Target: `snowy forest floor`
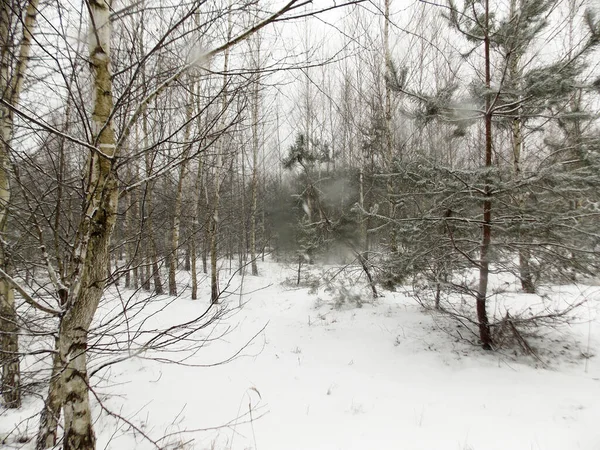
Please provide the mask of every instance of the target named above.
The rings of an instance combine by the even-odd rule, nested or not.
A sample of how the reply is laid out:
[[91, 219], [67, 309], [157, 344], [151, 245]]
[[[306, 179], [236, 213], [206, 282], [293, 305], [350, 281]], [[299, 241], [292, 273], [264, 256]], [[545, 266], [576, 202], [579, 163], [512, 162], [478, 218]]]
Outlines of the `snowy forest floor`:
[[[125, 359], [97, 371], [91, 379], [98, 449], [175, 449], [334, 450], [338, 449], [465, 450], [600, 450], [600, 362], [598, 356], [600, 348], [600, 288], [592, 286], [558, 286], [544, 289], [548, 296], [518, 294], [515, 282], [497, 281], [505, 286], [491, 307], [491, 314], [503, 315], [505, 309], [526, 311], [547, 302], [570, 303], [588, 299], [571, 320], [531, 342], [539, 352], [537, 357], [514, 353], [510, 348], [488, 353], [455, 337], [455, 323], [440, 315], [424, 311], [407, 290], [382, 291], [383, 296], [372, 302], [368, 289], [353, 284], [361, 274], [357, 269], [336, 277], [337, 283], [318, 285], [304, 279], [298, 288], [295, 284], [296, 268], [268, 260], [259, 264], [260, 277], [233, 275], [220, 307], [224, 308], [222, 317], [212, 325], [188, 336], [168, 351], [152, 350], [140, 351], [126, 342], [143, 343], [175, 324], [187, 322], [204, 313], [210, 293], [209, 280], [203, 280], [198, 301], [191, 301], [188, 274], [180, 272], [180, 297], [156, 297], [144, 307], [131, 305], [127, 322], [122, 321], [110, 330], [113, 337], [99, 336], [96, 345], [112, 352], [90, 356], [91, 371], [107, 363]], [[34, 437], [42, 399], [28, 396], [21, 410], [0, 412], [0, 432], [13, 449], [18, 438]], [[111, 287], [96, 317], [105, 328], [117, 318], [123, 318], [122, 305], [143, 295]], [[35, 443], [29, 441], [23, 448], [32, 449]], [[198, 350], [198, 338], [207, 341]], [[326, 276], [337, 273], [331, 267]], [[142, 433], [156, 441], [153, 445]]]

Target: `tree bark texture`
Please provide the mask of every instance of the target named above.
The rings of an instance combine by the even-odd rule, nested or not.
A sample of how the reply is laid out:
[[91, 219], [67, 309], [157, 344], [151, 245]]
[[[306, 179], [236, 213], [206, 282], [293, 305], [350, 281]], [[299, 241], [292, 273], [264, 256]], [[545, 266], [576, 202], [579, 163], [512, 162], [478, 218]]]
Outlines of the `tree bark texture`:
[[[214, 173], [214, 196], [212, 200], [212, 213], [209, 217], [210, 222], [208, 227], [210, 247], [211, 275], [211, 304], [217, 304], [220, 296], [218, 265], [218, 249], [217, 245], [218, 239], [218, 231], [220, 200], [221, 174], [223, 163], [223, 155], [225, 151], [224, 137], [220, 137]], [[224, 111], [227, 106], [228, 99], [227, 92], [227, 73], [229, 65], [229, 47], [224, 50], [223, 77], [223, 98], [222, 107]], [[231, 10], [231, 2], [230, 0], [228, 11], [228, 29], [227, 33], [228, 42], [231, 38], [232, 33]], [[224, 125], [226, 115], [223, 113], [222, 126]], [[207, 205], [209, 203], [207, 198]]]
[[171, 234], [171, 244], [169, 264], [169, 295], [176, 296], [177, 294], [176, 274], [178, 263], [178, 251], [180, 236], [181, 213], [183, 197], [183, 187], [187, 172], [187, 162], [189, 153], [191, 149], [190, 139], [191, 133], [191, 126], [193, 111], [193, 97], [194, 93], [192, 80], [190, 82], [192, 86], [190, 89], [190, 96], [186, 112], [187, 124], [185, 128], [185, 133], [184, 141], [186, 146], [182, 156], [182, 161], [180, 165], [180, 172], [176, 192], [175, 204]]
[[53, 359], [52, 369], [47, 398], [46, 398], [43, 409], [40, 415], [40, 421], [38, 434], [36, 442], [36, 450], [43, 450], [52, 447], [56, 445], [58, 429], [58, 424], [63, 403], [62, 374], [63, 364], [62, 366], [58, 339], [55, 344], [55, 352]]
[[[198, 158], [198, 162], [196, 175], [194, 183], [194, 196], [192, 216], [192, 229], [190, 246], [191, 266], [191, 273], [192, 289], [191, 296], [192, 300], [196, 300], [198, 296], [197, 256], [197, 239], [200, 234], [199, 225], [200, 204], [202, 197], [201, 193], [204, 187], [203, 184], [204, 183], [203, 172], [204, 167], [202, 154], [200, 154]], [[197, 83], [198, 89], [198, 94], [200, 94], [200, 83]], [[206, 273], [206, 267], [204, 267], [205, 271]]]
[[258, 161], [259, 139], [259, 106], [260, 98], [259, 93], [260, 73], [259, 69], [260, 65], [260, 40], [257, 34], [255, 41], [256, 43], [256, 73], [253, 88], [252, 123], [252, 139], [253, 163], [252, 167], [251, 218], [250, 241], [251, 272], [253, 276], [258, 276], [258, 272], [256, 252], [256, 237], [257, 203], [258, 179], [257, 181]]
[[[485, 194], [485, 198], [483, 202], [483, 212], [482, 241], [480, 250], [479, 285], [476, 300], [476, 308], [479, 327], [479, 334], [483, 349], [490, 350], [492, 347], [492, 339], [486, 307], [489, 273], [491, 239], [492, 235], [492, 199], [491, 187], [487, 181], [484, 187]], [[491, 82], [490, 53], [489, 20], [489, 0], [486, 0], [484, 49], [485, 55], [485, 80], [488, 91], [486, 95], [485, 130], [485, 167], [488, 168], [492, 167], [492, 115], [491, 102], [489, 91]]]
[[[2, 100], [13, 106], [18, 104], [29, 59], [39, 0], [31, 0], [26, 3], [26, 14], [24, 19], [22, 36], [19, 43], [14, 42], [12, 24], [16, 24], [21, 18], [14, 18], [20, 12], [12, 10], [9, 2], [3, 1], [0, 7], [0, 93]], [[2, 371], [1, 388], [5, 406], [9, 408], [18, 408], [21, 404], [20, 363], [19, 352], [17, 314], [15, 308], [14, 287], [5, 279], [0, 277], [0, 356]], [[9, 155], [13, 132], [13, 112], [3, 103], [0, 107], [0, 246], [0, 265], [6, 273], [11, 274], [11, 257], [8, 251], [6, 236], [11, 195]], [[15, 65], [11, 71], [9, 48], [16, 48], [18, 52]]]
[[59, 352], [64, 369], [62, 375], [64, 394], [64, 427], [63, 450], [92, 450], [96, 447], [89, 402], [89, 387], [86, 362], [88, 331], [106, 285], [106, 269], [109, 256], [110, 239], [116, 222], [118, 201], [118, 184], [115, 171], [116, 141], [111, 121], [113, 107], [112, 82], [110, 68], [111, 55], [110, 51], [111, 29], [109, 0], [87, 0], [90, 17], [89, 42], [89, 55], [94, 85], [92, 97], [92, 129], [96, 150], [92, 151], [88, 159], [85, 190], [85, 206], [78, 230], [72, 266], [73, 279], [70, 288], [67, 310], [61, 322], [59, 333]]

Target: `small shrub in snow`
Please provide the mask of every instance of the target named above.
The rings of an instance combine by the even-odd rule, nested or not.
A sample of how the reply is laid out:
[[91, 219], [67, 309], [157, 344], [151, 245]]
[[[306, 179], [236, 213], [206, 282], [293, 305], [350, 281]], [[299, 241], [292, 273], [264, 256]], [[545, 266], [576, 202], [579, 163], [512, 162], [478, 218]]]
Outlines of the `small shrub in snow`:
[[322, 284], [319, 288], [317, 294], [317, 300], [318, 304], [327, 304], [332, 306], [336, 309], [341, 309], [345, 307], [356, 307], [360, 308], [371, 299], [368, 288], [357, 284], [349, 284], [348, 280], [335, 279]]

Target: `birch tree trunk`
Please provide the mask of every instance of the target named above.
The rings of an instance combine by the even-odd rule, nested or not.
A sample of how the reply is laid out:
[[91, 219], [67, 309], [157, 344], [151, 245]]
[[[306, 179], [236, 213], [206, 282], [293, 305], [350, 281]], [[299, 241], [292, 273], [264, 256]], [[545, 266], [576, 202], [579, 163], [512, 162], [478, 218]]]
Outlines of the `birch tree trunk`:
[[182, 156], [182, 161], [180, 165], [180, 173], [177, 186], [174, 213], [171, 234], [172, 237], [171, 242], [169, 272], [169, 295], [177, 296], [176, 274], [178, 263], [178, 251], [180, 235], [181, 212], [183, 196], [183, 187], [187, 171], [187, 164], [188, 157], [191, 147], [190, 141], [193, 111], [193, 106], [194, 94], [193, 83], [190, 79], [190, 96], [187, 107], [186, 114], [187, 123], [184, 134], [184, 141], [186, 146]]
[[[38, 4], [38, 0], [29, 0], [27, 6], [22, 38], [17, 47], [18, 55], [15, 66], [11, 74], [9, 48], [16, 45], [12, 40], [13, 32], [10, 25], [14, 23], [11, 5], [4, 0], [0, 9], [0, 44], [1, 48], [0, 67], [0, 93], [2, 100], [13, 106], [18, 104], [29, 60]], [[17, 316], [15, 308], [14, 287], [5, 279], [0, 277], [0, 345], [2, 372], [1, 389], [6, 408], [19, 408], [21, 403], [20, 367]], [[6, 239], [7, 225], [11, 196], [9, 153], [13, 132], [13, 112], [3, 102], [0, 107], [0, 266], [8, 274], [12, 272], [11, 257], [7, 251]]]
[[[134, 237], [138, 229], [137, 219], [139, 214], [138, 209], [138, 198], [137, 189], [129, 193], [128, 206], [125, 215], [125, 227], [126, 249], [126, 258], [127, 264], [131, 266], [125, 269], [125, 288], [132, 288], [137, 290], [139, 286], [138, 264], [139, 262], [139, 236], [136, 240]], [[135, 183], [138, 179], [137, 166], [135, 167], [133, 182]]]
[[[18, 350], [18, 340], [16, 332], [16, 316], [14, 298], [14, 289], [4, 278], [0, 278], [0, 311], [1, 353], [2, 375], [1, 385], [3, 398], [7, 408], [20, 408], [20, 388], [19, 377], [20, 371], [18, 361], [15, 365], [14, 356]], [[0, 121], [0, 238], [0, 267], [9, 274], [9, 255], [7, 255], [6, 236], [8, 215], [11, 196], [9, 152], [13, 129], [13, 118], [12, 111], [2, 103]], [[10, 84], [9, 54], [11, 14], [9, 2], [3, 2], [0, 11], [0, 33], [2, 57], [0, 61], [0, 91], [3, 100], [11, 101]]]
[[256, 44], [256, 62], [255, 67], [256, 73], [253, 88], [252, 123], [252, 147], [253, 155], [251, 201], [251, 209], [250, 218], [251, 222], [250, 237], [250, 244], [251, 270], [253, 276], [258, 276], [258, 271], [256, 257], [256, 227], [257, 205], [257, 200], [258, 182], [257, 178], [258, 162], [259, 140], [259, 108], [260, 98], [259, 94], [260, 72], [260, 39], [258, 33], [255, 40]]
[[[153, 205], [153, 196], [154, 180], [149, 180], [146, 186], [145, 207], [145, 218], [148, 244], [146, 253], [147, 257], [146, 266], [146, 274], [143, 285], [145, 286], [146, 290], [150, 290], [150, 278], [154, 283], [154, 292], [158, 295], [164, 294], [160, 272], [156, 242], [153, 225], [152, 215]], [[142, 124], [144, 148], [148, 148], [149, 143], [148, 140], [148, 123], [147, 114], [145, 111], [142, 117]], [[147, 152], [145, 156], [146, 176], [151, 177], [153, 169], [153, 163], [151, 155]]]
[[[220, 294], [218, 272], [218, 256], [217, 239], [219, 216], [220, 198], [221, 172], [223, 164], [223, 154], [225, 150], [224, 140], [222, 136], [219, 141], [214, 174], [214, 193], [212, 209], [212, 213], [209, 218], [210, 222], [208, 227], [210, 251], [211, 269], [211, 304], [217, 304]], [[227, 73], [229, 65], [229, 47], [224, 50], [223, 77], [223, 100], [222, 105], [223, 111], [227, 108]], [[227, 41], [231, 39], [232, 32], [231, 11], [231, 0], [228, 7], [228, 30]], [[222, 126], [224, 125], [226, 115], [223, 112]]]
[[195, 195], [193, 207], [192, 220], [193, 220], [190, 252], [191, 254], [191, 267], [192, 289], [191, 296], [192, 300], [197, 300], [198, 283], [196, 262], [197, 256], [197, 247], [196, 243], [199, 233], [199, 222], [200, 202], [202, 197], [201, 193], [203, 188], [203, 155], [201, 154], [198, 160], [198, 164], [194, 188]]
[[44, 404], [44, 407], [40, 415], [40, 421], [36, 445], [36, 450], [43, 450], [52, 447], [56, 445], [58, 428], [58, 423], [63, 402], [62, 366], [59, 348], [59, 342], [56, 338], [55, 347], [55, 353], [53, 357], [52, 370], [47, 397]]
[[[88, 155], [84, 177], [84, 198], [81, 216], [65, 273], [70, 274], [59, 330], [57, 343], [62, 389], [58, 402], [62, 402], [64, 417], [63, 450], [95, 450], [95, 442], [89, 398], [89, 383], [87, 369], [88, 332], [105, 288], [107, 279], [106, 269], [109, 259], [109, 247], [117, 216], [119, 195], [116, 158], [118, 145], [111, 121], [114, 111], [112, 77], [110, 68], [111, 60], [111, 0], [86, 0], [89, 17], [89, 60], [92, 82], [92, 114], [90, 124], [93, 148]], [[163, 84], [143, 100], [140, 107], [132, 117], [119, 142], [126, 142], [131, 126], [140, 117], [144, 117], [143, 124], [146, 140], [148, 135], [145, 106], [156, 97], [168, 84]], [[214, 54], [223, 51], [229, 56], [226, 49], [255, 32], [255, 27], [227, 44], [214, 50]], [[262, 22], [260, 27], [275, 19], [293, 5], [295, 1], [289, 3], [287, 7]], [[147, 175], [151, 175], [152, 163], [147, 155], [146, 162]], [[158, 275], [158, 264], [155, 256], [153, 263], [154, 273]], [[151, 251], [156, 255], [155, 241], [150, 238]], [[186, 65], [171, 82], [187, 70]], [[155, 287], [158, 292], [161, 287], [160, 282]], [[150, 186], [147, 199], [151, 198]], [[219, 184], [217, 180], [217, 201]], [[153, 182], [149, 176], [149, 186]], [[147, 227], [152, 230], [151, 222]]]
[[[158, 259], [158, 253], [153, 225], [153, 221], [151, 218], [151, 214], [149, 214], [146, 221], [148, 232], [148, 247], [149, 259], [147, 263], [147, 282], [149, 282], [151, 277], [154, 284], [154, 292], [158, 295], [164, 294], [164, 290], [160, 270], [160, 265]], [[150, 181], [148, 184], [148, 209], [151, 209], [152, 186], [154, 182]]]
[[[56, 445], [58, 430], [58, 424], [63, 403], [62, 365], [60, 356], [58, 339], [56, 337], [52, 362], [51, 376], [49, 382], [48, 393], [40, 417], [38, 433], [36, 441], [36, 450], [42, 450]], [[62, 186], [65, 173], [65, 151], [63, 138], [59, 147], [59, 170], [57, 178], [57, 203], [55, 209], [54, 236], [56, 257], [58, 270], [62, 280], [66, 275], [60, 249], [60, 238], [59, 234], [61, 218], [64, 212], [62, 205]], [[65, 124], [70, 123], [72, 102], [67, 98], [65, 116]], [[61, 309], [65, 307], [66, 297], [66, 290], [60, 296]], [[69, 90], [73, 83], [76, 72], [73, 72], [69, 85]], [[63, 131], [68, 132], [67, 125]]]
[[[219, 209], [220, 195], [219, 191], [220, 185], [219, 181], [220, 173], [220, 168], [217, 164], [214, 175], [215, 176], [214, 185], [215, 190], [213, 200], [212, 214], [210, 214], [209, 221], [208, 231], [210, 255], [211, 273], [211, 304], [215, 304], [218, 303], [219, 295], [219, 290], [217, 242], [218, 224], [219, 219], [218, 215]], [[222, 145], [219, 151], [222, 151], [223, 146]]]
[[[155, 235], [153, 223], [154, 191], [155, 182], [152, 177], [155, 159], [153, 154], [146, 150], [145, 155], [145, 175], [148, 180], [146, 184], [146, 189], [144, 201], [143, 218], [146, 224], [146, 250], [145, 273], [142, 284], [144, 290], [151, 290], [151, 278], [154, 285], [154, 291], [158, 296], [164, 293], [161, 276]], [[144, 106], [141, 114], [142, 136], [143, 148], [148, 149], [150, 144], [149, 137], [148, 110]], [[145, 23], [143, 10], [140, 25], [140, 35], [143, 37], [139, 40], [140, 54], [145, 55], [144, 39], [145, 31]], [[142, 86], [148, 86], [148, 82], [145, 69], [141, 73]]]
[[[246, 157], [244, 148], [242, 147], [238, 152], [235, 158], [235, 164], [240, 167], [233, 167], [232, 174], [232, 188], [234, 185], [234, 177], [237, 190], [237, 195], [240, 200], [239, 210], [242, 218], [242, 228], [241, 232], [235, 233], [232, 229], [230, 241], [233, 241], [233, 235], [237, 235], [238, 251], [238, 270], [243, 279], [246, 272], [246, 267], [250, 232], [247, 228], [248, 223], [246, 220], [246, 204], [245, 200], [246, 196], [246, 182], [245, 163]], [[241, 170], [241, 176], [234, 176]]]
[[118, 185], [113, 162], [116, 156], [116, 140], [110, 118], [113, 110], [112, 79], [110, 69], [111, 56], [110, 51], [111, 30], [109, 0], [87, 1], [90, 18], [89, 43], [89, 54], [94, 84], [92, 98], [93, 111], [91, 121], [95, 147], [88, 159], [88, 169], [86, 175], [85, 208], [79, 228], [72, 264], [74, 276], [70, 289], [66, 313], [63, 318], [59, 332], [59, 348], [64, 370], [62, 376], [64, 392], [64, 427], [63, 450], [92, 450], [96, 447], [90, 408], [87, 368], [87, 345], [88, 331], [104, 290], [110, 240], [116, 222], [118, 201]]
[[145, 291], [151, 291], [151, 262], [150, 251], [149, 246], [145, 246], [143, 262], [140, 273], [141, 275], [141, 289]]

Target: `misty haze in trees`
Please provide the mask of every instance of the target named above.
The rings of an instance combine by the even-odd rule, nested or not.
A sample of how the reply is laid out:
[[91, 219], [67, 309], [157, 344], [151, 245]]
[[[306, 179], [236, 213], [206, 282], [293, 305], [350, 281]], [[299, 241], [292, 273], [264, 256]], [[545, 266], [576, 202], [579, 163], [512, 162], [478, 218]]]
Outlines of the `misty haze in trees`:
[[[575, 283], [598, 276], [600, 265], [600, 130], [598, 126], [600, 21], [592, 3], [551, 0], [477, 0], [406, 4], [395, 0], [334, 2], [310, 5], [300, 1], [277, 2], [163, 1], [122, 2], [104, 0], [75, 3], [8, 0], [2, 2], [0, 28], [0, 331], [3, 403], [6, 408], [19, 408], [25, 395], [44, 397], [35, 448], [95, 449], [91, 403], [93, 376], [122, 359], [188, 339], [220, 318], [233, 273], [260, 277], [257, 261], [269, 257], [296, 268], [298, 286], [313, 267], [354, 264], [373, 301], [387, 290], [408, 289], [423, 306], [454, 317], [471, 331], [470, 341], [488, 350], [499, 348], [498, 335], [507, 317], [489, 312], [490, 274], [512, 274], [524, 293], [535, 295], [544, 284]], [[185, 296], [190, 289], [190, 298], [207, 306], [202, 314], [179, 326], [132, 337], [118, 331], [160, 295]], [[106, 290], [114, 287], [122, 299], [122, 308], [99, 317]], [[199, 287], [204, 280], [210, 283], [210, 298], [204, 298]]]

